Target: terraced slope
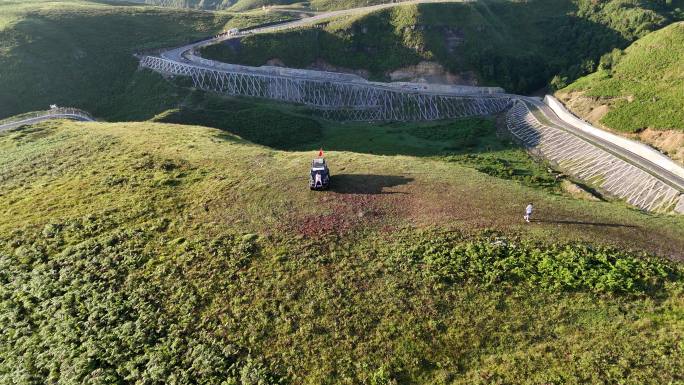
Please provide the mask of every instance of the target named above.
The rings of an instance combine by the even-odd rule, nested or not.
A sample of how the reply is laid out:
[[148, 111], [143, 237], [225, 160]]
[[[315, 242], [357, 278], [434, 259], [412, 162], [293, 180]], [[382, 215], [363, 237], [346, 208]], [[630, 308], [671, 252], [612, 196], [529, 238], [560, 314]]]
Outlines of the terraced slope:
[[677, 184], [669, 184], [666, 180], [660, 179], [637, 165], [629, 162], [609, 150], [588, 142], [569, 131], [550, 122], [543, 122], [532, 113], [537, 109], [522, 102], [516, 102], [514, 106], [507, 114], [507, 124], [510, 131], [526, 145], [545, 159], [553, 163], [560, 169], [576, 178], [600, 189], [613, 196], [623, 199], [628, 203], [646, 210], [666, 212], [673, 211], [684, 214], [684, 187]]

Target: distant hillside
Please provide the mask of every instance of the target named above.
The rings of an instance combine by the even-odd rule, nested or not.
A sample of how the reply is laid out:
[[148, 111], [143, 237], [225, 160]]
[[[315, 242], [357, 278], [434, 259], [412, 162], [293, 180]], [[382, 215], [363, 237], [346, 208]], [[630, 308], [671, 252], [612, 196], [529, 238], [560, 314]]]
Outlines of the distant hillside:
[[597, 72], [576, 81], [557, 93], [576, 113], [591, 121], [613, 130], [625, 133], [635, 133], [639, 138], [660, 148], [679, 161], [684, 163], [684, 23], [677, 23], [647, 35], [623, 51], [617, 50], [602, 57]]
[[224, 10], [233, 7], [239, 10], [243, 10], [255, 8], [265, 5], [278, 5], [295, 3], [298, 0], [135, 0], [135, 2], [166, 7], [183, 8], [210, 10]]
[[132, 54], [145, 50], [173, 46], [220, 31], [231, 19], [231, 15], [213, 15], [194, 11], [143, 7], [114, 6], [91, 2], [64, 1], [58, 2], [36, 1], [23, 4], [12, 2], [0, 2], [0, 88], [0, 118], [27, 111], [44, 109], [53, 104], [81, 107], [99, 117], [125, 119], [134, 119], [152, 115], [168, 104], [174, 93], [165, 82], [160, 82], [158, 76], [137, 72], [138, 61]]
[[0, 119], [23, 112], [46, 109], [50, 104], [80, 107], [101, 118], [127, 120], [148, 118], [176, 104], [186, 90], [172, 87], [158, 75], [138, 71], [138, 60], [132, 55], [138, 52], [180, 45], [234, 26], [242, 27], [279, 20], [290, 16], [271, 12], [253, 12], [248, 15], [237, 15], [225, 13], [213, 14], [191, 10], [171, 9], [142, 6], [121, 6], [85, 1], [46, 1], [36, 0], [27, 2], [0, 2]]
[[222, 60], [257, 65], [270, 61], [288, 66], [333, 68], [353, 70], [377, 79], [397, 78], [393, 71], [416, 72], [415, 66], [424, 61], [437, 62], [454, 75], [452, 80], [502, 86], [510, 91], [528, 93], [545, 86], [554, 78], [574, 79], [595, 69], [601, 55], [615, 48], [624, 48], [632, 41], [679, 18], [676, 5], [642, 0], [579, 1], [561, 0], [535, 0], [523, 2], [492, 0], [483, 0], [461, 4], [428, 4], [402, 7], [375, 13], [364, 17], [358, 16], [332, 22], [322, 29], [310, 29], [244, 38], [240, 47], [233, 44], [211, 47], [205, 50], [205, 55]]

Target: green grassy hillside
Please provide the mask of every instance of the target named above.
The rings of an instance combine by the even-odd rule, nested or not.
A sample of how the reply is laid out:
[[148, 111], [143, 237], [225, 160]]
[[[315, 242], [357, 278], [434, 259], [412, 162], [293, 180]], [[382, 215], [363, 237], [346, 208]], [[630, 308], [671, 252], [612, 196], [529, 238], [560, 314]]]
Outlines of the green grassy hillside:
[[[344, 124], [317, 120], [307, 108], [247, 99], [224, 98], [189, 90], [185, 81], [168, 82], [150, 71], [137, 71], [133, 52], [178, 44], [224, 28], [268, 20], [268, 14], [237, 15], [93, 2], [0, 1], [0, 118], [57, 103], [81, 107], [110, 120], [146, 119], [150, 121], [110, 123], [52, 121], [0, 132], [0, 384], [189, 384], [254, 385], [297, 384], [584, 384], [588, 383], [655, 384], [684, 382], [684, 216], [648, 214], [617, 202], [578, 200], [564, 192], [555, 176], [516, 146], [502, 129], [500, 116], [416, 124]], [[389, 67], [377, 57], [396, 65], [477, 50], [477, 43], [506, 59], [490, 80], [519, 84], [529, 72], [506, 72], [554, 55], [533, 48], [558, 36], [539, 35], [540, 25], [562, 1], [533, 3], [493, 2], [448, 7], [409, 7], [329, 24], [318, 36], [307, 30], [254, 42], [253, 47], [276, 53], [289, 43], [286, 60], [314, 59], [332, 43], [340, 62], [369, 66], [379, 78]], [[309, 162], [323, 146], [333, 175], [331, 189], [320, 193], [307, 189]], [[669, 17], [621, 2], [632, 26], [665, 23]], [[621, 25], [621, 19], [587, 22], [559, 16], [570, 31], [597, 45], [586, 25]], [[600, 43], [608, 47], [648, 30], [634, 27]], [[526, 35], [531, 54], [520, 54], [506, 44]], [[529, 201], [537, 207], [532, 224], [522, 221], [523, 209]], [[475, 68], [471, 56], [452, 68]], [[597, 14], [615, 2], [596, 3]]]
[[580, 92], [587, 97], [596, 98], [595, 103], [609, 106], [609, 111], [600, 119], [600, 123], [612, 129], [627, 132], [635, 132], [648, 128], [663, 130], [673, 129], [684, 131], [684, 23], [677, 23], [645, 36], [623, 51], [616, 51], [602, 58], [599, 71], [580, 79], [558, 93], [563, 97], [567, 97], [567, 93]]
[[98, 117], [109, 119], [137, 119], [147, 117], [168, 107], [177, 96], [177, 92], [156, 76], [137, 72], [138, 60], [132, 55], [140, 51], [177, 45], [221, 30], [230, 19], [230, 15], [201, 13], [188, 11], [145, 7], [115, 6], [89, 2], [49, 2], [39, 1], [24, 3], [1, 1], [0, 9], [0, 118], [28, 111], [46, 109], [50, 103], [78, 107], [89, 111]]
[[[94, 123], [48, 122], [0, 134], [0, 324], [0, 382], [5, 383], [352, 384], [483, 383], [676, 383], [682, 380], [684, 287], [681, 264], [602, 246], [608, 244], [674, 256], [684, 248], [683, 218], [649, 215], [615, 204], [574, 200], [544, 189], [490, 176], [443, 157], [388, 156], [336, 150], [327, 153], [333, 175], [333, 190], [316, 194], [306, 188], [307, 166], [315, 151], [277, 151], [212, 128], [156, 123]], [[522, 224], [521, 209], [530, 199], [538, 206], [538, 222]], [[423, 136], [425, 148], [438, 146], [418, 128], [402, 133]], [[294, 131], [284, 124], [273, 128]], [[323, 131], [345, 129], [320, 126]]]
[[155, 117], [153, 121], [190, 125], [197, 124], [221, 129], [258, 144], [286, 151], [314, 151], [323, 147], [328, 150], [383, 155], [404, 155], [436, 158], [474, 168], [484, 173], [504, 179], [515, 180], [525, 185], [543, 188], [553, 192], [560, 192], [559, 184], [543, 165], [536, 162], [506, 134], [497, 129], [495, 118], [491, 117], [418, 124], [391, 123], [379, 125], [372, 125], [361, 123], [337, 123], [313, 119], [305, 108], [260, 101], [226, 98], [195, 92], [185, 99], [182, 107], [164, 112]]
[[339, 67], [368, 70], [372, 78], [386, 79], [388, 72], [426, 60], [438, 61], [455, 74], [473, 70], [482, 83], [502, 86], [512, 92], [531, 92], [546, 85], [554, 76], [567, 81], [594, 70], [601, 55], [615, 48], [623, 48], [635, 39], [680, 17], [675, 4], [667, 5], [649, 1], [615, 0], [602, 2], [561, 0], [516, 2], [499, 0], [487, 0], [461, 4], [440, 4], [401, 7], [362, 17], [357, 16], [329, 23], [324, 29], [309, 29], [266, 35], [245, 37], [240, 46], [225, 44], [207, 48], [203, 54], [216, 59], [259, 66], [270, 59], [278, 58], [287, 66], [306, 67], [320, 59]]

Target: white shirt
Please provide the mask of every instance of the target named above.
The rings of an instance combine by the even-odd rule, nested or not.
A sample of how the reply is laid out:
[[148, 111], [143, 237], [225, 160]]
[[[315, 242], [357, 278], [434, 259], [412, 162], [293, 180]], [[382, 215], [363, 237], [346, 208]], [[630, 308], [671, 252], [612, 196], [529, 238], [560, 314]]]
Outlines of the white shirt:
[[526, 213], [528, 214], [532, 214], [533, 208], [533, 207], [531, 204], [526, 207]]

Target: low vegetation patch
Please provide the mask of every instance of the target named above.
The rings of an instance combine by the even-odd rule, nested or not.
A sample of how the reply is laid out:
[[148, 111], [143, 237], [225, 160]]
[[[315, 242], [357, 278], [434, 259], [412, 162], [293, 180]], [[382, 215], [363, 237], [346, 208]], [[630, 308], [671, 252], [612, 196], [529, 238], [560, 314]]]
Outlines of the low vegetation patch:
[[549, 172], [547, 168], [542, 164], [533, 162], [526, 153], [519, 149], [510, 149], [493, 153], [469, 154], [457, 156], [451, 156], [446, 159], [473, 167], [479, 171], [489, 175], [504, 179], [514, 180], [528, 186], [544, 188], [550, 191], [558, 191], [559, 187], [559, 182], [557, 178]]
[[661, 260], [632, 255], [613, 248], [598, 248], [577, 244], [555, 245], [539, 245], [508, 239], [504, 237], [492, 237], [485, 239], [454, 241], [454, 236], [432, 234], [416, 239], [410, 237], [399, 242], [397, 254], [424, 266], [427, 274], [450, 283], [473, 283], [486, 286], [525, 284], [541, 290], [587, 290], [599, 293], [615, 293], [634, 294], [653, 293], [662, 288], [665, 282], [682, 280], [682, 271], [679, 266], [666, 263]]

